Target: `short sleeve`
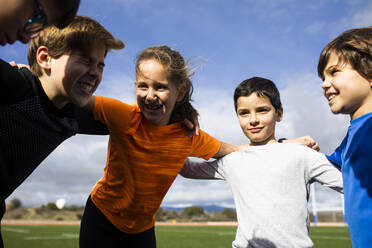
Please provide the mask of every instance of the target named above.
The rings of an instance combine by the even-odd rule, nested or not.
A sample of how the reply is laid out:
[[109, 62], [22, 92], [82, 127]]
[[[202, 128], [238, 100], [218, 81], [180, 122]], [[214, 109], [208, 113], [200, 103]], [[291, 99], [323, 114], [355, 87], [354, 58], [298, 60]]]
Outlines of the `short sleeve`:
[[207, 133], [201, 130], [200, 131], [199, 135], [195, 135], [193, 136], [191, 152], [190, 156], [202, 158], [206, 160], [208, 160], [214, 156], [218, 151], [219, 150], [221, 145], [221, 141], [218, 140]]
[[110, 132], [126, 132], [130, 131], [133, 127], [133, 123], [139, 118], [139, 114], [136, 115], [136, 109], [134, 105], [129, 105], [118, 100], [110, 98], [100, 96], [96, 96], [94, 103], [94, 118], [99, 121], [106, 125]]

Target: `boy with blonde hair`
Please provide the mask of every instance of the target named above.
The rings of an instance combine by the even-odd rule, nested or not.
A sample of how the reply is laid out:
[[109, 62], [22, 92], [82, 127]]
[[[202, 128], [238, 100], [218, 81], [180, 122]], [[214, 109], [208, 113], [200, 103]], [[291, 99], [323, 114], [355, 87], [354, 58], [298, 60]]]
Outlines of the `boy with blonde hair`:
[[310, 192], [310, 184], [316, 181], [335, 190], [342, 191], [342, 185], [341, 173], [328, 161], [324, 155], [308, 147], [299, 144], [278, 142], [275, 137], [275, 123], [282, 120], [283, 111], [278, 90], [273, 82], [263, 78], [255, 77], [244, 81], [235, 89], [234, 100], [236, 113], [243, 132], [250, 141], [251, 146], [237, 152], [232, 153], [212, 162], [195, 162], [188, 159], [180, 173], [184, 177], [200, 179], [224, 179], [230, 184], [236, 207], [238, 222], [238, 228], [235, 239], [232, 244], [232, 248], [269, 247], [291, 247], [296, 248], [313, 246], [309, 233], [309, 222], [307, 205]]
[[351, 120], [346, 136], [334, 153], [327, 157], [330, 161], [342, 170], [344, 189], [345, 215], [349, 228], [353, 247], [363, 248], [372, 246], [372, 135], [372, 26], [370, 27], [351, 29], [341, 34], [328, 44], [323, 50], [320, 56], [318, 64], [318, 75], [323, 81], [322, 87], [329, 104], [332, 113], [337, 114], [345, 114], [349, 115]]
[[[63, 29], [59, 29], [54, 26], [48, 27], [41, 31], [37, 37], [32, 40], [29, 47], [28, 58], [32, 73], [25, 68], [21, 69], [12, 66], [0, 59], [0, 184], [0, 219], [5, 211], [5, 200], [36, 168], [55, 148], [65, 140], [77, 133], [106, 134], [107, 130], [103, 125], [97, 122], [95, 127], [91, 122], [90, 115], [79, 108], [85, 106], [101, 81], [104, 67], [104, 60], [108, 51], [115, 49], [122, 49], [124, 46], [123, 42], [117, 39], [96, 21], [88, 17], [76, 16], [68, 26]], [[0, 234], [0, 247], [4, 246]]]

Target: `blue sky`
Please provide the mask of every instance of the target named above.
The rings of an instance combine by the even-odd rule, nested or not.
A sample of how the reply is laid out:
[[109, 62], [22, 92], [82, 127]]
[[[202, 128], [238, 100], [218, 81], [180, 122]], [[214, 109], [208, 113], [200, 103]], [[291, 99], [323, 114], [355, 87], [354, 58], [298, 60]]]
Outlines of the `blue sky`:
[[[319, 142], [322, 152], [329, 153], [339, 144], [346, 131], [349, 119], [344, 116], [336, 116], [332, 115], [322, 94], [316, 70], [318, 57], [323, 47], [332, 39], [345, 30], [356, 27], [372, 25], [372, 2], [368, 0], [321, 0], [311, 1], [289, 0], [232, 0], [228, 1], [208, 0], [188, 1], [172, 0], [109, 0], [105, 1], [89, 0], [82, 0], [79, 13], [96, 19], [118, 38], [124, 41], [126, 48], [108, 54], [103, 80], [96, 94], [114, 97], [129, 103], [134, 102], [134, 70], [135, 56], [143, 49], [149, 46], [166, 44], [181, 52], [196, 70], [193, 80], [194, 86], [194, 104], [200, 112], [201, 128], [224, 141], [239, 144], [247, 142], [238, 125], [233, 108], [232, 96], [236, 85], [245, 79], [255, 76], [265, 77], [274, 81], [280, 89], [284, 108], [284, 120], [277, 126], [277, 137], [286, 137], [291, 138], [310, 134]], [[107, 137], [91, 137], [78, 135], [67, 141], [54, 152], [10, 198], [17, 197], [28, 205], [43, 204], [65, 197], [68, 204], [83, 204], [94, 184], [102, 175], [105, 162]], [[227, 182], [197, 181], [177, 178], [162, 205], [179, 206], [198, 204], [215, 204], [234, 206]], [[19, 43], [0, 48], [0, 57], [6, 61], [14, 60], [19, 63], [26, 63], [27, 46]], [[317, 199], [322, 208], [340, 208], [339, 195], [317, 185], [318, 190]], [[212, 189], [215, 193], [210, 195]]]

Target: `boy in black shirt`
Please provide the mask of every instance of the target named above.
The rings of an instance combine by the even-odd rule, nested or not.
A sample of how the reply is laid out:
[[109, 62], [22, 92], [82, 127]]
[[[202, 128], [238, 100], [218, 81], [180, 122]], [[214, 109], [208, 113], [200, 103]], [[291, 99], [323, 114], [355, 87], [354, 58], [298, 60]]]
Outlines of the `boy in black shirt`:
[[[93, 117], [78, 107], [84, 107], [101, 81], [104, 65], [104, 60], [108, 51], [114, 49], [121, 49], [125, 46], [122, 41], [116, 39], [102, 26], [94, 20], [87, 17], [76, 16], [68, 26], [61, 30], [52, 25], [39, 32], [39, 36], [32, 40], [29, 47], [28, 58], [32, 74], [26, 69], [18, 69], [1, 60], [0, 61], [0, 220], [5, 212], [5, 200], [33, 171], [54, 149], [66, 139], [77, 133], [96, 134], [106, 134], [107, 130], [102, 124], [93, 121]], [[4, 246], [0, 234], [0, 247]]]

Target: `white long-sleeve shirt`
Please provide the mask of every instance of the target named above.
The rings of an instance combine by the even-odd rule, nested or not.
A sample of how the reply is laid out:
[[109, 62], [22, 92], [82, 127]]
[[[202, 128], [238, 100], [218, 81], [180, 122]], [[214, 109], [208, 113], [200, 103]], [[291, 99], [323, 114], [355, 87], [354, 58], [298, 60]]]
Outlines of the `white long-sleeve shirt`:
[[238, 222], [238, 228], [232, 248], [263, 247], [314, 247], [309, 235], [309, 218], [307, 204], [310, 192], [310, 184], [315, 181], [341, 192], [342, 188], [342, 179], [341, 172], [330, 163], [324, 155], [302, 145], [287, 143], [274, 143], [260, 146], [252, 146], [230, 154], [218, 160], [211, 162], [196, 162], [188, 159], [180, 173], [183, 177], [202, 179], [224, 179], [230, 184], [236, 207]]

